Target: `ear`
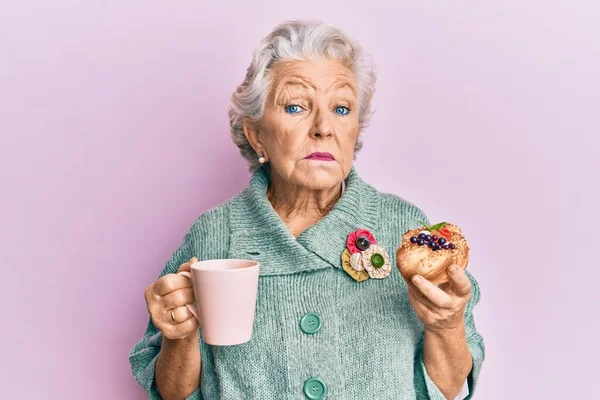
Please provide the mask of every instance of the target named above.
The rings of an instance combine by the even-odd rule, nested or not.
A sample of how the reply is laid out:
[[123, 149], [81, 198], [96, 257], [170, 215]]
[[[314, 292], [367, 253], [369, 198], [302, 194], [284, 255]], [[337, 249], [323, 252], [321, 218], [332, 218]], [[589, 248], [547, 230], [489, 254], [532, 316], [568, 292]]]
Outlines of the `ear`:
[[257, 122], [252, 121], [247, 118], [244, 118], [243, 123], [243, 130], [246, 138], [252, 147], [257, 153], [262, 152], [266, 158], [267, 156], [265, 150], [261, 142], [261, 140], [257, 125]]

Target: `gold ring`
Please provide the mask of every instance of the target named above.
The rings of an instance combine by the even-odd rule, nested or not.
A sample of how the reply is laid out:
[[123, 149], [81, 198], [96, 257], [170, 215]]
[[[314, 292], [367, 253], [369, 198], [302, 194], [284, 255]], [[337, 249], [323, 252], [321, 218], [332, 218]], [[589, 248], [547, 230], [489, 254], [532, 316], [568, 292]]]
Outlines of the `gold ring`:
[[176, 322], [174, 311], [172, 308], [170, 312], [172, 322], [175, 324]]

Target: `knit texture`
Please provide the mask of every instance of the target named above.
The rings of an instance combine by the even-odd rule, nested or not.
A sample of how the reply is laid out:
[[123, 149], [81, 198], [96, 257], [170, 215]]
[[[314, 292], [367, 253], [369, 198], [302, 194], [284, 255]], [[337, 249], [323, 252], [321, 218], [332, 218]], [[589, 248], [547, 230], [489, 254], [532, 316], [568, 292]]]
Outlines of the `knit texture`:
[[[353, 168], [346, 180], [346, 190], [331, 212], [295, 239], [267, 200], [266, 192], [269, 182], [268, 172], [263, 167], [253, 174], [248, 188], [229, 201], [202, 214], [192, 226], [159, 276], [176, 272], [180, 265], [195, 256], [201, 259], [238, 258], [258, 260], [261, 264], [253, 337], [248, 343], [234, 346], [210, 346], [200, 340], [202, 367], [200, 387], [187, 399], [304, 399], [303, 385], [310, 378], [320, 378], [327, 386], [327, 399], [440, 399], [446, 399], [428, 375], [423, 361], [422, 350], [424, 329], [408, 299], [406, 284], [395, 266], [395, 252], [405, 231], [420, 226], [419, 220], [429, 222], [419, 208], [395, 195], [381, 193], [361, 179]], [[342, 270], [341, 259], [348, 234], [359, 228], [368, 229], [387, 252], [394, 268], [386, 279], [356, 282]], [[149, 320], [146, 333], [130, 352], [130, 361], [134, 377], [148, 393], [150, 399], [160, 399], [154, 380], [155, 363], [161, 346], [162, 335]], [[466, 272], [472, 284], [472, 297], [465, 310], [466, 334], [474, 365], [468, 378], [469, 399], [473, 397], [485, 354], [484, 343], [474, 324], [473, 309], [480, 299], [479, 286], [470, 272]], [[300, 329], [300, 320], [308, 311], [320, 314], [323, 325], [319, 332], [309, 336]]]

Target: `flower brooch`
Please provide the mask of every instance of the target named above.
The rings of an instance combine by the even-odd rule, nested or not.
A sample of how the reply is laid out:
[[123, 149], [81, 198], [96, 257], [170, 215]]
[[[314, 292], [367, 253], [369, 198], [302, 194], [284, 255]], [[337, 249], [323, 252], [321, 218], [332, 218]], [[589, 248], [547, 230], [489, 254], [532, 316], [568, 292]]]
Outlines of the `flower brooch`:
[[378, 246], [375, 238], [372, 233], [365, 229], [359, 229], [349, 234], [346, 243], [347, 247], [342, 254], [342, 266], [345, 272], [349, 274], [353, 279], [359, 282], [363, 281], [369, 278], [378, 279], [386, 278], [391, 272], [391, 265], [388, 254], [382, 247]]

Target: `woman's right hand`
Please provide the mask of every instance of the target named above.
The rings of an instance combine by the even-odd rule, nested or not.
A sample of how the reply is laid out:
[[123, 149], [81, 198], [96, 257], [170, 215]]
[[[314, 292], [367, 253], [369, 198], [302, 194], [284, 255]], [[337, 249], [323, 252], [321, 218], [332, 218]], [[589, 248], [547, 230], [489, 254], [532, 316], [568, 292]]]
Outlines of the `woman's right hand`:
[[[197, 331], [199, 326], [198, 322], [186, 305], [190, 303], [193, 307], [194, 301], [194, 295], [191, 280], [185, 276], [176, 274], [167, 274], [160, 278], [149, 286], [145, 292], [145, 297], [148, 311], [151, 317], [153, 324], [162, 332], [163, 336], [169, 339], [183, 339], [191, 335]], [[195, 256], [191, 260], [181, 265], [178, 271], [189, 271], [191, 264], [198, 261]]]

